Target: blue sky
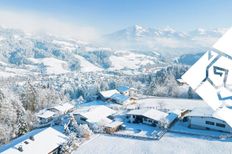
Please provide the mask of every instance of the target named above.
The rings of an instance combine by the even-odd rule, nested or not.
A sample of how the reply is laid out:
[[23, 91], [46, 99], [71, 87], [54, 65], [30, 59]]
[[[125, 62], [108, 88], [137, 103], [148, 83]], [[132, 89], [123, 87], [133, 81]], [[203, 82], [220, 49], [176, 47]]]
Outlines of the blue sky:
[[0, 0], [0, 10], [10, 12], [14, 12], [15, 14], [26, 15], [22, 22], [27, 20], [27, 15], [31, 15], [39, 16], [43, 19], [47, 18], [79, 27], [88, 27], [94, 29], [100, 34], [109, 33], [122, 28], [136, 24], [148, 27], [153, 27], [162, 28], [168, 26], [181, 31], [191, 30], [197, 28], [207, 28], [230, 27], [232, 24], [232, 0]]

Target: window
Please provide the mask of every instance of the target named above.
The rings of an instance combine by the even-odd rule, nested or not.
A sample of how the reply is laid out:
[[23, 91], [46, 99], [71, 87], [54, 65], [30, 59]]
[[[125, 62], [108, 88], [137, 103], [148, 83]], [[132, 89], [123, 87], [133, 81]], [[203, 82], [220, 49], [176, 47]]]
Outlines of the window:
[[82, 121], [86, 121], [86, 118], [80, 117], [81, 122]]
[[225, 128], [225, 124], [217, 123], [216, 122], [216, 126], [220, 127]]
[[214, 125], [214, 122], [208, 121], [204, 122], [209, 125]]

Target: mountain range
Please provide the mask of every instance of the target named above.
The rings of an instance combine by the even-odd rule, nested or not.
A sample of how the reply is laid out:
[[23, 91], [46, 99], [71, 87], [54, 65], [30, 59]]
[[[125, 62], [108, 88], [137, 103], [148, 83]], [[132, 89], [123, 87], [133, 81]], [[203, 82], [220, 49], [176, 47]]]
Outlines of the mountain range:
[[[60, 74], [74, 72], [111, 71], [121, 70], [122, 71], [132, 73], [138, 72], [142, 73], [153, 72], [158, 68], [167, 66], [176, 63], [191, 65], [199, 58], [200, 54], [210, 48], [210, 44], [221, 36], [224, 30], [222, 29], [209, 30], [199, 29], [186, 33], [177, 31], [170, 28], [160, 29], [146, 28], [136, 25], [104, 36], [99, 40], [94, 43], [84, 42], [80, 40], [68, 39], [51, 35], [43, 34], [29, 34], [16, 29], [0, 28], [0, 71], [1, 77], [6, 77], [19, 75], [38, 74], [43, 74], [47, 75], [52, 74]], [[193, 61], [192, 57], [196, 57]]]
[[136, 25], [112, 33], [104, 36], [102, 42], [107, 42], [107, 46], [118, 49], [124, 48], [123, 49], [151, 50], [153, 50], [158, 52], [165, 56], [176, 56], [187, 53], [193, 53], [202, 52], [209, 49], [214, 44], [217, 39], [221, 37], [226, 30], [226, 28], [221, 28], [209, 30], [198, 28], [198, 29], [186, 32], [181, 32], [176, 30], [169, 27], [163, 29], [149, 28], [144, 27]]

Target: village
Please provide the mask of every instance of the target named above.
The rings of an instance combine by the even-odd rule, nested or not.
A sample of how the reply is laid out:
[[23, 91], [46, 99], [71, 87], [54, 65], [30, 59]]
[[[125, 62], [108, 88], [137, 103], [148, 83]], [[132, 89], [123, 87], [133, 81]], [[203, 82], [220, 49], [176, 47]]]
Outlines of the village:
[[136, 89], [124, 86], [120, 86], [115, 89], [104, 91], [100, 91], [95, 101], [87, 102], [83, 102], [79, 104], [75, 104], [67, 103], [44, 109], [38, 112], [36, 115], [38, 123], [35, 127], [35, 129], [13, 140], [9, 143], [0, 147], [0, 153], [7, 154], [19, 154], [23, 153], [27, 154], [36, 153], [35, 149], [39, 149], [39, 154], [62, 153], [72, 153], [84, 144], [88, 144], [88, 140], [92, 139], [97, 135], [106, 135], [118, 137], [129, 138], [137, 140], [148, 140], [156, 142], [159, 142], [167, 132], [174, 133], [193, 135], [207, 138], [211, 138], [219, 140], [232, 137], [232, 128], [224, 121], [209, 107], [201, 100], [178, 99], [162, 98], [142, 95], [138, 94]]

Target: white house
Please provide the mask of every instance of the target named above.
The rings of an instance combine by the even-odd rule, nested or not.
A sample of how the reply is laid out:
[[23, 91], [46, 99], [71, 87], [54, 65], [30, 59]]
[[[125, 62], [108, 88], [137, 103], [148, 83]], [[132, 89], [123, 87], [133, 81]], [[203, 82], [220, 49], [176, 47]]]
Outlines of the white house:
[[209, 107], [205, 107], [203, 108], [196, 108], [193, 110], [188, 114], [184, 117], [183, 121], [186, 122], [187, 120], [189, 128], [203, 129], [210, 130], [214, 130], [219, 131], [232, 133], [232, 128], [223, 120], [219, 117], [217, 116], [216, 112], [215, 112]]
[[61, 105], [57, 105], [48, 109], [49, 110], [54, 112], [58, 114], [58, 115], [67, 114], [65, 113], [70, 112], [74, 109], [74, 105], [73, 105], [69, 103], [65, 103]]
[[75, 117], [78, 124], [88, 124], [90, 127], [95, 124], [103, 126], [108, 124], [112, 122], [112, 121], [109, 117], [116, 113], [117, 112], [103, 105], [98, 105], [100, 106], [95, 106], [87, 110], [82, 111], [78, 111], [78, 110], [73, 112], [73, 114]]
[[126, 105], [136, 103], [137, 98], [131, 97], [129, 95], [129, 88], [125, 87], [119, 87], [122, 89], [118, 89], [121, 91], [116, 90], [116, 89], [104, 91], [99, 92], [99, 97], [100, 95], [101, 100], [115, 103], [123, 105]]
[[45, 110], [42, 110], [37, 113], [36, 114], [37, 119], [38, 119], [40, 124], [45, 124], [53, 120], [53, 119], [56, 115], [56, 113], [49, 110], [43, 109]]
[[103, 91], [99, 92], [100, 97], [103, 101], [107, 101], [111, 99], [111, 95], [112, 96], [115, 94], [120, 94], [119, 91], [118, 91], [115, 89], [111, 90]]
[[68, 137], [62, 133], [51, 127], [48, 128], [38, 129], [32, 131], [13, 140], [8, 144], [4, 145], [0, 147], [0, 153], [3, 154], [56, 154], [60, 153], [60, 148], [63, 143], [68, 139]]
[[127, 117], [128, 117], [130, 122], [137, 123], [142, 123], [151, 125], [156, 127], [157, 125], [158, 127], [162, 125], [162, 123], [166, 123], [166, 118], [168, 115], [167, 113], [163, 112], [153, 109], [141, 109], [139, 110], [134, 110], [130, 111], [127, 113]]

